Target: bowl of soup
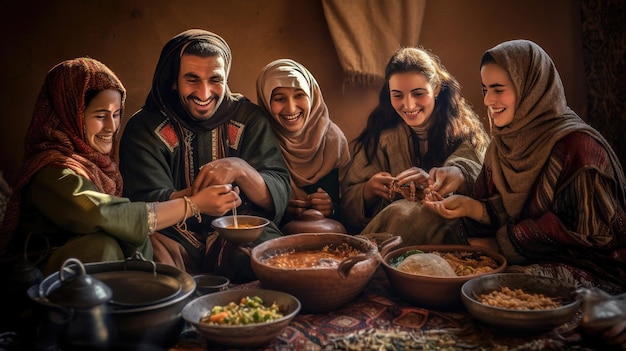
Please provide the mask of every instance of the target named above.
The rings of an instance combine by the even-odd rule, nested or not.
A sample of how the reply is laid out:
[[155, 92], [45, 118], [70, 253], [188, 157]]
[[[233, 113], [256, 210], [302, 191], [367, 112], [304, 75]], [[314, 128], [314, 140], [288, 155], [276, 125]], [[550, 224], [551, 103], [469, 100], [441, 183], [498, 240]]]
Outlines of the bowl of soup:
[[255, 241], [262, 233], [264, 229], [270, 222], [268, 219], [262, 217], [250, 215], [237, 215], [236, 217], [231, 215], [232, 216], [225, 216], [214, 219], [211, 223], [213, 228], [217, 231], [219, 235], [227, 241], [237, 244], [246, 244]]
[[251, 250], [251, 266], [263, 288], [286, 292], [298, 298], [302, 305], [302, 313], [321, 313], [337, 309], [358, 296], [373, 276], [382, 259], [381, 253], [400, 243], [400, 237], [394, 237], [382, 244], [378, 246], [369, 240], [341, 233], [300, 233], [272, 239], [258, 245]]
[[473, 278], [485, 275], [502, 272], [506, 268], [507, 262], [505, 257], [498, 253], [482, 247], [467, 245], [417, 245], [403, 247], [390, 252], [383, 257], [382, 265], [394, 292], [397, 296], [406, 301], [420, 307], [442, 310], [456, 310], [464, 308], [461, 299], [461, 288], [463, 284]]

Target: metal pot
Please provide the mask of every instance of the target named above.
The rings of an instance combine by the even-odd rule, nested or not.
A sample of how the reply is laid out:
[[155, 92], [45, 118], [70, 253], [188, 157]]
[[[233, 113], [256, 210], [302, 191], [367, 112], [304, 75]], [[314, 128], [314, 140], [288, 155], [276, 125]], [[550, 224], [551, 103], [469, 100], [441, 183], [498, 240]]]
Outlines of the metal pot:
[[[190, 275], [174, 267], [144, 260], [139, 252], [135, 256], [123, 261], [92, 263], [84, 264], [84, 270], [91, 277], [100, 281], [112, 290], [112, 296], [104, 305], [103, 317], [108, 335], [105, 348], [110, 349], [122, 349], [135, 350], [148, 347], [167, 348], [177, 341], [184, 325], [181, 313], [183, 307], [190, 299], [197, 285]], [[77, 269], [70, 267], [63, 267], [60, 271], [45, 278], [39, 285], [35, 285], [28, 290], [29, 297], [48, 311], [47, 329], [52, 331], [48, 337], [56, 338], [59, 344], [67, 343], [65, 337], [70, 326], [75, 323], [75, 319], [67, 319], [59, 323], [59, 305], [67, 306], [76, 300], [72, 297], [53, 302], [50, 300], [63, 285], [63, 276], [77, 274]]]

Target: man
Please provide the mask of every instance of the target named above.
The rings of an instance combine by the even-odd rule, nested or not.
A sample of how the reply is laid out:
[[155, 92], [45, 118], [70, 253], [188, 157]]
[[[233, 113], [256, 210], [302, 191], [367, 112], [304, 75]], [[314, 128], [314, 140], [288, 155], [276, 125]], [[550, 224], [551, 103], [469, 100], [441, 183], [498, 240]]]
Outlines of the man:
[[[227, 81], [231, 63], [231, 50], [222, 38], [208, 31], [193, 29], [181, 33], [173, 38], [164, 46], [156, 68], [151, 89], [144, 105], [127, 123], [120, 143], [120, 168], [124, 181], [124, 194], [134, 200], [149, 201], [163, 201], [195, 194], [199, 189], [212, 186], [215, 209], [209, 216], [192, 216], [187, 220], [150, 236], [156, 261], [175, 266], [190, 273], [203, 272], [217, 272], [228, 276], [233, 282], [241, 282], [255, 279], [249, 264], [249, 257], [232, 244], [222, 241], [213, 230], [210, 224], [213, 218], [224, 215], [235, 207], [231, 192], [239, 193], [242, 203], [237, 213], [260, 215], [278, 223], [283, 215], [290, 196], [289, 174], [267, 118], [260, 108], [241, 95], [230, 92]], [[254, 244], [282, 235], [273, 222]]]

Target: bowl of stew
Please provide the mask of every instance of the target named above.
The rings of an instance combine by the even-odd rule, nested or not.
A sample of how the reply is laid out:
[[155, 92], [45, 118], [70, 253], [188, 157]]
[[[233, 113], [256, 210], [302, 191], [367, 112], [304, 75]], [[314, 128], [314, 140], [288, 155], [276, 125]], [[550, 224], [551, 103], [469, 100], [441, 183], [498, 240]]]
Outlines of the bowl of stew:
[[251, 250], [251, 266], [263, 288], [286, 292], [298, 298], [302, 305], [302, 313], [321, 313], [337, 309], [358, 296], [373, 276], [382, 259], [381, 254], [400, 242], [400, 237], [393, 237], [379, 247], [369, 240], [341, 233], [302, 233], [275, 238], [259, 244]]

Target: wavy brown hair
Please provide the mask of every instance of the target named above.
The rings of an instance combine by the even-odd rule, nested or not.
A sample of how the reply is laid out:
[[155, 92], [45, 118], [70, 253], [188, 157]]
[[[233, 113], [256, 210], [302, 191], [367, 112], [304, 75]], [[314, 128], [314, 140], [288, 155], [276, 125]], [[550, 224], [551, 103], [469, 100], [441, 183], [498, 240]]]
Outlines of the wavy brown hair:
[[373, 161], [382, 131], [393, 127], [404, 122], [394, 109], [391, 103], [389, 87], [389, 78], [395, 74], [415, 71], [425, 76], [434, 90], [441, 85], [431, 117], [433, 121], [428, 133], [428, 151], [421, 160], [420, 166], [427, 170], [433, 167], [441, 165], [462, 142], [466, 141], [480, 150], [484, 150], [489, 142], [489, 138], [479, 117], [461, 95], [461, 87], [459, 83], [446, 69], [441, 63], [439, 58], [431, 52], [422, 48], [412, 47], [406, 47], [398, 50], [393, 54], [386, 67], [385, 74], [385, 83], [380, 92], [378, 105], [369, 115], [365, 129], [361, 133], [353, 142], [353, 153], [358, 152], [363, 147], [369, 164]]

